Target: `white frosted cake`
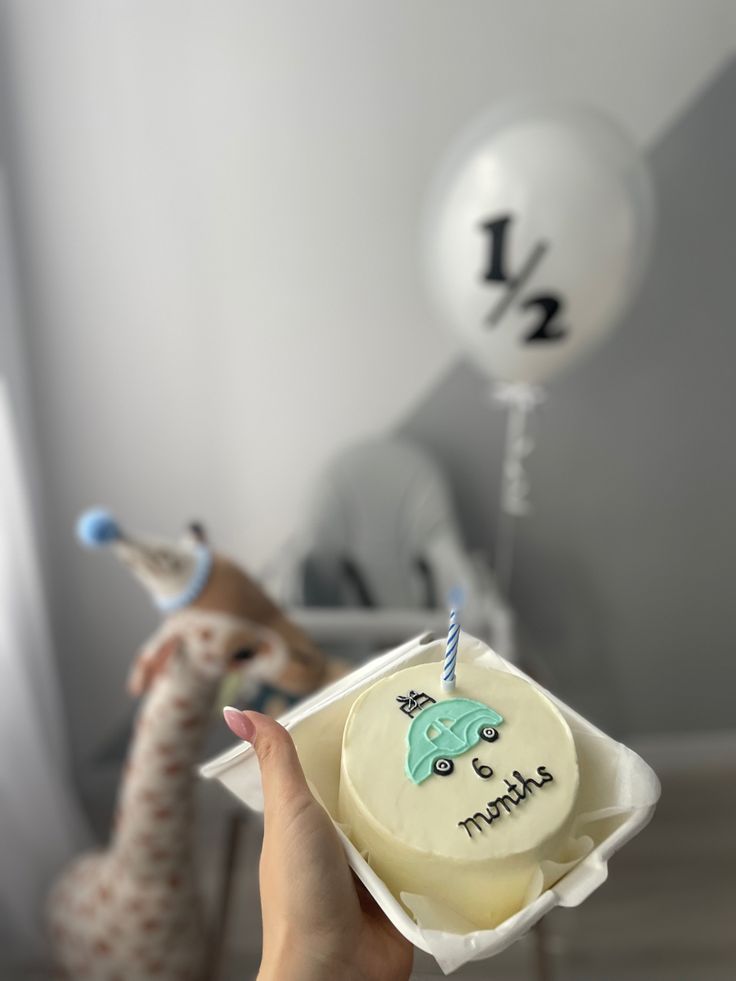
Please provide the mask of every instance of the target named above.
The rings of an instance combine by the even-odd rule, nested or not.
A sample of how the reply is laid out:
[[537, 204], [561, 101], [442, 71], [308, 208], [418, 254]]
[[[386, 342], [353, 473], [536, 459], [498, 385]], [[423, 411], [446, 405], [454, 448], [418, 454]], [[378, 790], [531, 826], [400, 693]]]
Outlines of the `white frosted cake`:
[[455, 690], [445, 694], [442, 689], [438, 663], [412, 666], [380, 680], [364, 692], [352, 706], [343, 734], [338, 814], [353, 842], [397, 897], [403, 892], [419, 894], [444, 902], [476, 927], [492, 928], [520, 909], [541, 861], [556, 858], [569, 836], [579, 779], [575, 745], [569, 727], [558, 709], [536, 688], [511, 673], [464, 663], [458, 671]]

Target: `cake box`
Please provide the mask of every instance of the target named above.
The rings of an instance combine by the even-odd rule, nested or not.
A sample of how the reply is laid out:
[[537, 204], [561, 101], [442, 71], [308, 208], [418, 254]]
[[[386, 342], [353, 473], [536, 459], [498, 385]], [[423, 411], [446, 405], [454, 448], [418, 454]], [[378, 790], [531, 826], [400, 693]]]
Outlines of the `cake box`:
[[[309, 785], [335, 822], [351, 866], [395, 926], [418, 948], [433, 955], [444, 972], [448, 974], [468, 961], [492, 957], [514, 943], [554, 906], [576, 907], [607, 879], [609, 857], [646, 826], [653, 814], [661, 790], [655, 773], [635, 752], [605, 734], [481, 642], [464, 633], [460, 635], [457, 676], [466, 664], [508, 672], [527, 682], [544, 694], [562, 714], [573, 735], [579, 768], [579, 785], [574, 817], [574, 840], [563, 861], [541, 861], [536, 884], [520, 909], [491, 929], [480, 929], [430, 896], [402, 893], [403, 906], [346, 836], [337, 816], [343, 731], [351, 708], [358, 697], [379, 680], [414, 665], [436, 663], [439, 673], [445, 652], [445, 641], [428, 633], [379, 656], [293, 708], [279, 719], [293, 736]], [[258, 813], [264, 808], [256, 755], [248, 744], [239, 744], [200, 767], [202, 777], [219, 780], [239, 801]]]

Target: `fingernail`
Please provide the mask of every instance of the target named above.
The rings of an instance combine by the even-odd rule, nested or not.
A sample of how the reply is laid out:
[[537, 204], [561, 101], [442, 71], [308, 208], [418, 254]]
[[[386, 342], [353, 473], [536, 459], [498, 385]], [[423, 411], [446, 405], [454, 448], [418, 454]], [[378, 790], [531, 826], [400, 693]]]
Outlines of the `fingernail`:
[[252, 721], [241, 711], [232, 707], [228, 706], [223, 709], [223, 715], [226, 723], [233, 733], [241, 739], [248, 742], [252, 742], [255, 734], [255, 727]]

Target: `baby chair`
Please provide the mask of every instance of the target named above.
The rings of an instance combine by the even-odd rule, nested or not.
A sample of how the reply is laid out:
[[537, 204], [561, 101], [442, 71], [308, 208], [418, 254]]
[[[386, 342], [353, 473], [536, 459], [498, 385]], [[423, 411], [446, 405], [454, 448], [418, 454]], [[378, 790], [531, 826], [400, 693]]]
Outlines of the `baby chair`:
[[395, 439], [374, 439], [345, 449], [329, 463], [313, 493], [306, 520], [281, 578], [280, 597], [292, 616], [319, 643], [355, 660], [430, 628], [440, 635], [447, 631], [447, 607], [459, 602], [462, 628], [488, 642], [505, 657], [513, 657], [511, 615], [497, 590], [492, 570], [483, 556], [466, 552], [446, 478], [432, 457], [416, 444]]

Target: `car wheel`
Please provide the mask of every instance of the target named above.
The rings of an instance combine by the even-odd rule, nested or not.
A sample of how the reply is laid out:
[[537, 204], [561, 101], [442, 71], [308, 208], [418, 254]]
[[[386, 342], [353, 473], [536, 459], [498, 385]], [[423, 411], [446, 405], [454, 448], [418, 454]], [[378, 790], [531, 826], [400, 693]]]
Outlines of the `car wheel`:
[[454, 770], [454, 764], [452, 760], [445, 758], [438, 758], [433, 765], [433, 770], [437, 775], [444, 776], [450, 775]]
[[493, 742], [498, 739], [499, 735], [498, 730], [490, 726], [482, 726], [479, 730], [480, 737], [486, 741]]

